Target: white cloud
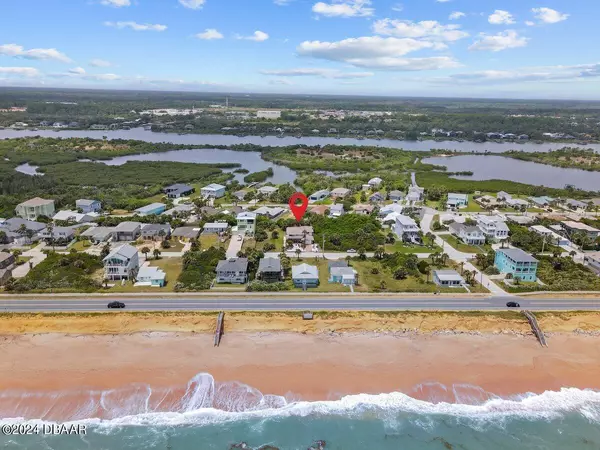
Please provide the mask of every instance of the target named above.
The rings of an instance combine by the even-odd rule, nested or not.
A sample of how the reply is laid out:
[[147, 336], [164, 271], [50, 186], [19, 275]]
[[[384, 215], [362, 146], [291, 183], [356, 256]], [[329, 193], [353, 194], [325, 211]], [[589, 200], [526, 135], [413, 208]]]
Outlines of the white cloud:
[[70, 73], [78, 75], [83, 75], [87, 72], [81, 67], [77, 67], [70, 69], [69, 72]]
[[124, 79], [120, 76], [115, 74], [110, 73], [98, 74], [89, 74], [82, 68], [78, 67], [78, 68], [71, 69], [67, 72], [59, 73], [52, 73], [48, 74], [49, 77], [54, 78], [68, 78], [85, 80], [92, 81], [114, 81]]
[[430, 82], [442, 84], [460, 84], [464, 85], [477, 84], [487, 85], [500, 84], [509, 84], [525, 82], [547, 82], [573, 80], [600, 77], [600, 64], [586, 64], [588, 65], [565, 66], [531, 67], [527, 67], [514, 70], [491, 70], [454, 74], [447, 77], [429, 79]]
[[108, 61], [100, 59], [92, 59], [89, 64], [94, 67], [109, 67], [113, 65]]
[[249, 40], [258, 42], [262, 42], [267, 40], [269, 39], [269, 35], [263, 31], [257, 30], [252, 35], [248, 36], [235, 35], [236, 39], [245, 40]]
[[14, 75], [18, 76], [27, 77], [37, 77], [41, 75], [38, 69], [30, 67], [0, 67], [0, 74]]
[[439, 3], [444, 3], [449, 2], [452, 0], [434, 0]]
[[531, 21], [525, 21], [525, 25], [530, 26], [535, 26], [535, 22]]
[[206, 28], [204, 32], [196, 34], [195, 36], [199, 39], [208, 40], [213, 40], [222, 39], [224, 36], [220, 32], [213, 28]]
[[73, 62], [66, 55], [53, 48], [45, 49], [41, 48], [25, 50], [24, 47], [16, 44], [6, 44], [4, 45], [0, 45], [0, 55], [29, 59], [40, 60], [53, 60], [66, 63]]
[[290, 3], [294, 1], [295, 0], [273, 0], [273, 3], [279, 6], [286, 6], [290, 4]]
[[207, 0], [179, 0], [179, 3], [183, 6], [187, 8], [196, 10], [202, 8], [206, 1]]
[[269, 84], [276, 85], [284, 85], [289, 86], [294, 84], [291, 80], [283, 79], [276, 79], [274, 80], [269, 80]]
[[505, 24], [506, 25], [515, 23], [515, 20], [513, 16], [510, 12], [502, 10], [495, 10], [493, 14], [488, 17], [488, 21], [490, 24], [499, 25]]
[[538, 8], [533, 8], [532, 11], [535, 17], [540, 21], [544, 23], [551, 24], [557, 23], [568, 19], [569, 14], [564, 14], [557, 11], [553, 9], [545, 7]]
[[460, 29], [460, 25], [455, 24], [443, 25], [436, 21], [429, 21], [413, 22], [405, 20], [385, 19], [376, 21], [373, 25], [374, 33], [391, 36], [410, 38], [424, 38], [433, 40], [448, 41], [455, 41], [469, 36], [470, 34]]
[[313, 5], [312, 10], [315, 13], [327, 17], [342, 17], [346, 18], [353, 17], [365, 17], [372, 16], [374, 12], [374, 9], [370, 7], [371, 3], [371, 0], [331, 0], [331, 3], [319, 2]]
[[130, 0], [101, 0], [101, 4], [106, 6], [119, 7], [124, 7], [132, 5]]
[[347, 63], [357, 67], [384, 70], [397, 70], [401, 71], [418, 70], [429, 70], [456, 67], [460, 65], [451, 57], [403, 58], [402, 56], [412, 52], [424, 49], [438, 49], [440, 44], [432, 42], [407, 38], [402, 39], [391, 37], [385, 38], [377, 36], [345, 39], [335, 42], [305, 41], [296, 48], [299, 55], [314, 58]]
[[155, 24], [139, 24], [133, 21], [113, 22], [108, 21], [103, 23], [105, 26], [112, 27], [119, 29], [129, 28], [135, 31], [156, 31], [161, 32], [167, 29], [167, 25]]
[[457, 11], [453, 12], [449, 15], [449, 20], [457, 20], [461, 18], [466, 16], [467, 15], [463, 12]]
[[375, 74], [371, 72], [342, 72], [336, 69], [316, 68], [294, 68], [296, 69], [278, 70], [264, 70], [260, 72], [265, 75], [288, 77], [293, 77], [314, 76], [323, 78], [342, 79], [365, 78], [373, 76]]
[[489, 35], [484, 33], [480, 34], [481, 38], [470, 46], [468, 50], [483, 51], [491, 51], [496, 52], [512, 48], [525, 47], [530, 39], [524, 37], [520, 37], [516, 31], [512, 30], [508, 30], [494, 35]]
[[400, 3], [398, 3], [393, 5], [392, 5], [391, 9], [394, 11], [398, 12], [402, 12], [404, 9], [404, 5]]

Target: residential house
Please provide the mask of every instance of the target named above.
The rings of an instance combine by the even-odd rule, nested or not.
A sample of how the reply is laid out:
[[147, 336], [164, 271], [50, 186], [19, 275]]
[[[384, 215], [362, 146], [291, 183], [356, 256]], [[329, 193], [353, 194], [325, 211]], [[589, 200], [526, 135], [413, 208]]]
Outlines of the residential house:
[[512, 199], [509, 199], [505, 200], [506, 204], [514, 208], [528, 207], [530, 202], [526, 201], [528, 200], [511, 198]]
[[388, 197], [391, 200], [395, 202], [403, 200], [405, 198], [405, 194], [401, 191], [397, 190], [393, 190], [389, 192]]
[[185, 215], [192, 214], [194, 207], [193, 205], [185, 204], [178, 204], [172, 208], [162, 213], [162, 215], [174, 216], [177, 215]]
[[18, 245], [26, 245], [38, 239], [37, 233], [46, 228], [46, 224], [19, 218], [12, 218], [6, 220], [0, 228], [0, 230], [4, 231], [7, 236], [9, 243], [14, 243]]
[[251, 236], [254, 235], [256, 227], [257, 215], [255, 212], [246, 211], [237, 215], [236, 220], [237, 218], [237, 226], [238, 232]]
[[118, 224], [113, 230], [113, 240], [120, 242], [121, 241], [136, 241], [141, 234], [141, 223], [129, 221], [125, 221]]
[[166, 273], [161, 269], [157, 267], [153, 267], [148, 265], [143, 265], [139, 270], [136, 277], [136, 281], [135, 286], [145, 286], [160, 287], [164, 287], [166, 283]]
[[273, 120], [280, 119], [281, 117], [281, 111], [273, 110], [265, 110], [263, 111], [257, 111], [256, 113], [256, 117], [260, 119], [266, 119]]
[[319, 283], [319, 277], [318, 268], [314, 266], [304, 263], [292, 267], [292, 278], [294, 286], [305, 289], [310, 288], [314, 288], [318, 287]]
[[332, 190], [330, 194], [333, 199], [344, 198], [350, 194], [352, 190], [345, 188], [336, 188]]
[[286, 211], [286, 209], [281, 207], [272, 207], [262, 206], [254, 211], [254, 213], [258, 215], [262, 215], [266, 216], [270, 219], [275, 219]]
[[544, 226], [540, 225], [535, 225], [530, 227], [530, 230], [544, 237], [548, 243], [551, 243], [555, 245], [567, 245], [571, 242], [565, 237], [560, 235], [554, 231]]
[[309, 211], [311, 214], [315, 214], [323, 216], [327, 213], [329, 209], [329, 205], [318, 205], [314, 206], [310, 206]]
[[498, 216], [477, 215], [475, 218], [479, 227], [488, 240], [495, 242], [501, 241], [507, 239], [509, 234], [509, 229], [505, 222]]
[[258, 268], [257, 273], [257, 278], [261, 280], [269, 283], [274, 282], [278, 282], [283, 280], [283, 272], [280, 258], [269, 257], [265, 257], [260, 259]]
[[12, 276], [12, 270], [16, 264], [16, 260], [15, 256], [11, 253], [4, 252], [0, 252], [0, 286], [4, 285]]
[[369, 196], [368, 201], [371, 203], [380, 203], [384, 201], [385, 199], [385, 195], [380, 192], [376, 192]]
[[465, 243], [469, 245], [481, 245], [485, 244], [486, 238], [482, 230], [477, 226], [469, 226], [461, 223], [453, 222], [449, 227], [450, 232]]
[[578, 210], [578, 209], [582, 210], [586, 210], [588, 205], [584, 202], [578, 200], [572, 199], [568, 199], [563, 203], [569, 208], [573, 210]]
[[225, 196], [226, 187], [222, 185], [214, 183], [201, 188], [201, 196], [205, 198], [219, 198]]
[[134, 213], [140, 215], [140, 216], [159, 215], [166, 210], [166, 205], [162, 203], [152, 203], [148, 205], [134, 210]]
[[163, 188], [163, 192], [165, 193], [168, 198], [178, 198], [182, 197], [187, 196], [195, 192], [195, 188], [191, 186], [185, 184], [177, 183]]
[[512, 274], [513, 278], [518, 278], [522, 281], [531, 282], [535, 282], [537, 278], [536, 273], [537, 272], [538, 260], [521, 249], [517, 248], [510, 248], [502, 249], [503, 248], [496, 250], [495, 261], [495, 266], [501, 273]]
[[286, 230], [286, 241], [290, 241], [297, 244], [309, 245], [313, 244], [314, 240], [314, 230], [312, 226], [296, 226], [294, 227], [288, 227]]
[[406, 197], [407, 200], [411, 202], [415, 202], [422, 201], [424, 197], [424, 188], [417, 186], [413, 186], [415, 185], [409, 187], [408, 195]]
[[97, 226], [89, 228], [80, 234], [80, 238], [86, 239], [90, 240], [93, 244], [98, 244], [103, 242], [107, 242], [113, 235], [115, 227], [106, 227]]
[[74, 239], [75, 234], [72, 227], [55, 226], [50, 229], [46, 227], [39, 232], [38, 236], [45, 241], [50, 244], [52, 243], [61, 245], [65, 245]]
[[329, 217], [332, 218], [336, 218], [341, 217], [344, 213], [344, 209], [342, 204], [334, 204], [330, 206], [329, 211]]
[[54, 200], [47, 200], [37, 197], [21, 203], [16, 206], [16, 215], [23, 219], [35, 221], [40, 216], [45, 216], [50, 218], [54, 216], [55, 212]]
[[404, 208], [400, 205], [394, 203], [392, 204], [382, 206], [379, 210], [379, 215], [380, 217], [384, 217], [390, 214], [395, 213], [401, 214]]
[[[219, 210], [213, 207], [207, 206], [203, 206], [205, 207], [201, 207], [199, 211], [202, 216], [209, 216], [217, 214]], [[235, 208], [239, 208], [240, 213], [242, 211], [242, 207], [235, 207]], [[229, 209], [233, 209], [234, 207], [233, 207]]]
[[353, 207], [355, 215], [356, 214], [365, 215], [370, 215], [373, 211], [375, 206], [371, 205], [356, 205]]
[[226, 232], [229, 228], [229, 224], [226, 222], [214, 222], [212, 223], [205, 223], [202, 232], [204, 234], [220, 234]]
[[[94, 216], [86, 214], [75, 212], [77, 211], [65, 210], [59, 211], [52, 217], [53, 221], [63, 221], [70, 222], [76, 224], [92, 222], [95, 218]], [[96, 214], [95, 212], [90, 214]]]
[[157, 239], [160, 240], [164, 240], [170, 237], [171, 233], [171, 226], [168, 224], [143, 224], [141, 227], [141, 235], [143, 239], [148, 240], [153, 240]]
[[77, 199], [76, 202], [76, 209], [81, 210], [81, 212], [85, 214], [93, 212], [100, 212], [102, 208], [100, 201], [91, 199]]
[[215, 280], [219, 283], [245, 284], [248, 278], [247, 270], [248, 266], [248, 258], [231, 258], [229, 259], [219, 261], [216, 270], [217, 275]]
[[370, 179], [367, 184], [372, 187], [378, 187], [382, 184], [383, 180], [382, 179], [378, 177], [373, 177], [375, 178]]
[[180, 241], [188, 242], [197, 239], [200, 233], [200, 229], [195, 227], [178, 227], [173, 230], [171, 236], [176, 239]]
[[460, 287], [464, 285], [465, 281], [461, 275], [457, 271], [453, 270], [433, 270], [433, 282], [437, 285], [441, 287]]
[[508, 221], [516, 223], [522, 225], [526, 225], [531, 223], [535, 221], [535, 219], [533, 216], [521, 215], [511, 215], [507, 214], [506, 217]]
[[105, 278], [112, 280], [120, 280], [125, 279], [130, 280], [136, 278], [139, 268], [139, 262], [138, 249], [128, 244], [124, 244], [111, 251], [103, 260], [105, 271]]
[[329, 276], [328, 281], [331, 283], [339, 283], [348, 286], [356, 284], [357, 278], [357, 271], [348, 265], [348, 262], [344, 260], [337, 261], [332, 261], [328, 263]]
[[545, 196], [542, 196], [538, 197], [529, 197], [529, 199], [532, 203], [538, 207], [543, 208], [548, 207], [555, 199], [551, 197]]
[[593, 240], [597, 239], [600, 235], [600, 230], [583, 223], [579, 222], [571, 221], [562, 221], [563, 228], [567, 231], [568, 236], [572, 239], [574, 234], [581, 233], [585, 233], [589, 238]]
[[468, 204], [468, 194], [452, 193], [448, 193], [448, 197], [445, 205], [449, 208], [455, 208], [466, 207]]
[[420, 242], [420, 228], [413, 219], [407, 216], [403, 215], [399, 215], [396, 217], [396, 221], [394, 225], [394, 232], [402, 241], [409, 242]]
[[499, 201], [503, 201], [505, 202], [508, 200], [512, 199], [512, 195], [505, 192], [505, 191], [501, 191], [497, 193], [496, 197]]
[[326, 198], [330, 195], [329, 191], [325, 190], [319, 190], [309, 196], [309, 203], [311, 203], [324, 200]]
[[257, 191], [258, 193], [268, 197], [275, 193], [278, 189], [277, 187], [269, 186], [263, 186], [257, 189]]
[[250, 191], [244, 190], [239, 190], [233, 193], [234, 198], [235, 196], [239, 201], [243, 201], [248, 193]]

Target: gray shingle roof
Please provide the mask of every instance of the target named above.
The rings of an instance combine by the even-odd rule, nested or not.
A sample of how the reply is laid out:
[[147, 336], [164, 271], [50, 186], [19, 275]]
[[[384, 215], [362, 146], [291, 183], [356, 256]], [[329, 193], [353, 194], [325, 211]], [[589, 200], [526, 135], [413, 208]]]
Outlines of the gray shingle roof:
[[258, 272], [281, 272], [281, 262], [279, 258], [269, 257], [261, 258], [259, 262]]
[[231, 258], [231, 259], [219, 261], [216, 270], [218, 272], [247, 272], [248, 260], [247, 258]]
[[503, 253], [512, 259], [518, 262], [537, 262], [539, 261], [526, 252], [521, 249], [517, 248], [507, 248], [503, 249], [498, 249], [497, 252], [501, 252]]

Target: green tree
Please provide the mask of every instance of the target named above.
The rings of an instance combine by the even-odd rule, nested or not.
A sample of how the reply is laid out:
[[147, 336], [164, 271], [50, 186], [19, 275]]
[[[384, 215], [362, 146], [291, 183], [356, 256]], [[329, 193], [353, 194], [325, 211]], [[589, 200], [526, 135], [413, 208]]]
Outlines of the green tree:
[[141, 249], [141, 253], [143, 253], [145, 257], [146, 261], [147, 260], [147, 256], [150, 252], [150, 248], [146, 246], [145, 246]]
[[157, 248], [156, 248], [153, 250], [153, 254], [155, 259], [159, 259], [160, 255], [161, 255], [161, 251]]

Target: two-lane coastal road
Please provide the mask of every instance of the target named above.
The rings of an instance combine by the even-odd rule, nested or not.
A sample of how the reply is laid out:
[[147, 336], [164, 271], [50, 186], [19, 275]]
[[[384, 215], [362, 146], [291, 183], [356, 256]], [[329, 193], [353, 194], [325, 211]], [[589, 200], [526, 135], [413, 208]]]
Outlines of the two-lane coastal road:
[[197, 310], [203, 311], [224, 310], [253, 310], [257, 311], [296, 310], [469, 310], [505, 310], [507, 301], [517, 301], [523, 309], [538, 310], [600, 310], [600, 299], [590, 298], [573, 299], [502, 297], [445, 297], [441, 296], [421, 297], [391, 297], [345, 296], [313, 297], [309, 296], [289, 297], [239, 297], [223, 295], [218, 297], [187, 297], [161, 298], [143, 297], [79, 298], [40, 298], [0, 299], [0, 312], [48, 312], [107, 311], [107, 302], [115, 300], [121, 301], [127, 305], [125, 310], [146, 311], [158, 311]]

